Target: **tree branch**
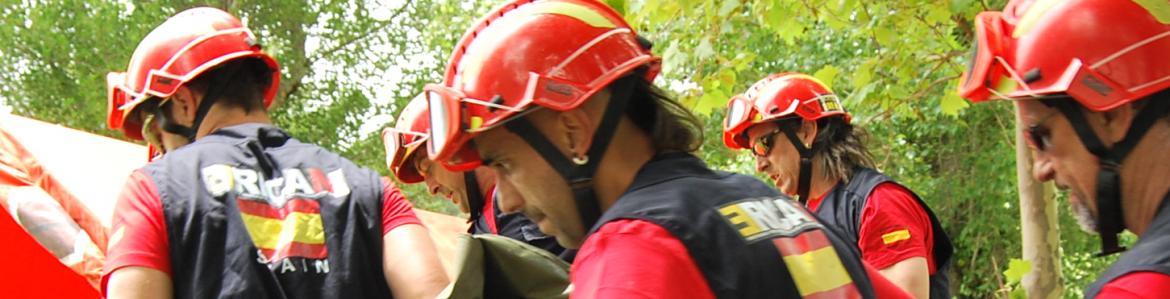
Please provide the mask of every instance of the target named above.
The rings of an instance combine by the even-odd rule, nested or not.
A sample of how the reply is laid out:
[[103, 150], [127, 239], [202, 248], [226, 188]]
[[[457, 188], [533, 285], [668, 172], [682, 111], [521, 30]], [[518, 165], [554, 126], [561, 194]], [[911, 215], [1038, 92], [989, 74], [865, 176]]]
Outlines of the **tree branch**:
[[384, 21], [377, 22], [366, 31], [359, 34], [339, 43], [333, 47], [313, 53], [313, 57], [309, 57], [307, 60], [309, 65], [310, 65], [318, 60], [328, 56], [351, 45], [364, 40], [376, 32], [380, 32], [390, 25], [394, 24], [394, 20], [402, 14], [406, 12], [407, 9], [413, 1], [408, 0], [389, 17]]
[[929, 92], [940, 84], [948, 82], [951, 80], [958, 79], [960, 75], [952, 75], [948, 76], [935, 80], [928, 84], [925, 88], [921, 89], [917, 92], [910, 96], [908, 100], [915, 100], [925, 96], [926, 93]]

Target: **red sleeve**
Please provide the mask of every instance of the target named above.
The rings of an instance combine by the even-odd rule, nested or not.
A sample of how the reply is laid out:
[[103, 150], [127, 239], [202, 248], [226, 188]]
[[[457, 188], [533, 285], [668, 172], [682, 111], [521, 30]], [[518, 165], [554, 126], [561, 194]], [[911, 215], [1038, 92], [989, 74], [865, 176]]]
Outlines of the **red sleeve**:
[[103, 295], [110, 274], [120, 268], [132, 266], [147, 267], [171, 274], [171, 265], [169, 259], [169, 247], [161, 201], [157, 188], [152, 180], [139, 169], [131, 174], [117, 201], [111, 226], [112, 232], [109, 242], [102, 284]]
[[571, 298], [716, 298], [683, 244], [662, 227], [642, 220], [618, 220], [604, 225], [587, 239], [580, 249], [574, 261], [570, 273], [574, 289]]
[[914, 257], [923, 257], [927, 259], [929, 270], [933, 274], [936, 268], [932, 254], [933, 234], [929, 217], [910, 191], [896, 184], [884, 183], [877, 186], [872, 192], [863, 211], [858, 243], [863, 260], [877, 269], [885, 269], [903, 260]]
[[914, 298], [904, 290], [891, 282], [886, 278], [872, 266], [863, 262], [865, 269], [873, 287], [876, 298]]
[[1122, 276], [1115, 279], [1104, 285], [1101, 291], [1095, 298], [1107, 299], [1118, 298], [1165, 298], [1170, 292], [1170, 276], [1156, 272], [1134, 272]]
[[414, 214], [411, 203], [405, 197], [397, 187], [386, 177], [382, 177], [381, 179], [383, 186], [384, 192], [382, 215], [383, 235], [402, 225], [411, 224], [417, 224], [421, 225], [421, 221]]

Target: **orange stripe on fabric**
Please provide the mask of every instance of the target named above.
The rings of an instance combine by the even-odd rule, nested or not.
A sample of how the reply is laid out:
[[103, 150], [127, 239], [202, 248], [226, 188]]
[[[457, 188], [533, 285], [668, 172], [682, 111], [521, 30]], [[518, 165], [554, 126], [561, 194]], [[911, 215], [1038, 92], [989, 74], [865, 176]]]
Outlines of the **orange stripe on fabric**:
[[825, 247], [830, 246], [830, 242], [822, 231], [809, 231], [790, 238], [784, 237], [774, 239], [773, 242], [779, 249], [781, 256], [798, 255]]
[[242, 213], [266, 218], [283, 219], [290, 213], [295, 212], [315, 214], [319, 214], [319, 203], [315, 200], [298, 198], [289, 200], [282, 208], [277, 208], [265, 202], [243, 199], [237, 199], [237, 205]]
[[290, 257], [301, 257], [315, 259], [325, 259], [328, 253], [327, 246], [323, 244], [307, 244], [296, 242], [294, 242], [278, 249], [269, 249], [261, 248], [260, 251], [267, 257], [269, 262], [276, 261]]

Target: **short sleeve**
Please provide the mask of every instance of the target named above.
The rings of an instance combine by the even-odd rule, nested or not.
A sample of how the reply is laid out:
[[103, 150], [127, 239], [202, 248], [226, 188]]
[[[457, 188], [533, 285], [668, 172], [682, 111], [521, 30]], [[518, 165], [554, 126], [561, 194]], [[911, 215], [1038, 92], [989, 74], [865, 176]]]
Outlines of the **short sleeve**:
[[132, 174], [118, 197], [112, 222], [112, 233], [108, 244], [107, 255], [102, 282], [103, 294], [110, 274], [121, 268], [133, 266], [152, 268], [171, 275], [171, 264], [169, 258], [169, 244], [161, 201], [156, 185], [146, 174], [139, 170]]
[[933, 238], [932, 226], [929, 217], [910, 191], [899, 185], [887, 182], [879, 185], [873, 190], [862, 213], [861, 225], [858, 244], [864, 261], [878, 269], [885, 269], [903, 260], [914, 257], [925, 257], [932, 274], [936, 268], [932, 256]]
[[411, 224], [421, 224], [421, 222], [416, 216], [413, 211], [413, 207], [398, 188], [387, 178], [383, 177], [381, 181], [383, 185], [383, 204], [382, 215], [383, 235], [402, 225]]

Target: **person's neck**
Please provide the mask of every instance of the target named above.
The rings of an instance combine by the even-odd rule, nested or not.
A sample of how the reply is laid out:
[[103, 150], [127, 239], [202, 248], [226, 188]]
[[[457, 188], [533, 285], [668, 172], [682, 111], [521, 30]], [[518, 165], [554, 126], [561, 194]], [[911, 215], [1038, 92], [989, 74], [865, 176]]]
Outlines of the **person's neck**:
[[1123, 162], [1121, 178], [1121, 200], [1123, 200], [1123, 211], [1127, 228], [1134, 233], [1141, 236], [1152, 222], [1162, 203], [1170, 191], [1170, 159], [1166, 155], [1166, 149], [1170, 148], [1170, 126], [1155, 124]]
[[837, 185], [841, 178], [834, 178], [826, 175], [825, 171], [822, 167], [822, 163], [818, 163], [822, 157], [818, 155], [814, 159], [812, 166], [813, 167], [809, 191], [809, 198], [803, 200], [810, 201], [823, 197], [828, 192]]
[[633, 182], [636, 175], [643, 166], [654, 157], [655, 151], [650, 137], [639, 129], [635, 127], [633, 123], [623, 118], [603, 157], [588, 157], [592, 159], [601, 158], [600, 164], [593, 178], [594, 187], [602, 212], [608, 210], [629, 187]]
[[241, 108], [235, 107], [227, 107], [222, 104], [214, 104], [208, 111], [199, 127], [196, 135], [196, 139], [201, 138], [219, 129], [246, 123], [253, 123], [270, 124], [273, 123], [265, 110], [255, 110], [248, 112]]
[[489, 197], [495, 187], [496, 179], [494, 171], [493, 171], [486, 167], [479, 167], [474, 170], [477, 185], [482, 197], [486, 201], [494, 200]]

